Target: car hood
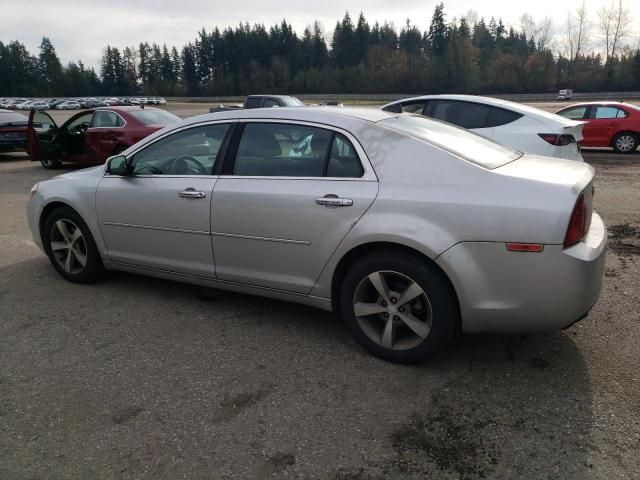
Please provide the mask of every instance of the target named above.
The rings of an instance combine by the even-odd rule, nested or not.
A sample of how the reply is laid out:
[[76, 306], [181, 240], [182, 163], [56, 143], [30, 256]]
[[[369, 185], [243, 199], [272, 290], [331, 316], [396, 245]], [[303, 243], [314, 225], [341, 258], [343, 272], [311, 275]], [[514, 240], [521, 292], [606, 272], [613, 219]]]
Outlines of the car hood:
[[88, 182], [94, 178], [96, 183], [103, 177], [105, 169], [104, 165], [100, 165], [95, 167], [81, 169], [63, 174], [57, 176], [45, 181], [46, 182], [73, 180], [83, 180]]

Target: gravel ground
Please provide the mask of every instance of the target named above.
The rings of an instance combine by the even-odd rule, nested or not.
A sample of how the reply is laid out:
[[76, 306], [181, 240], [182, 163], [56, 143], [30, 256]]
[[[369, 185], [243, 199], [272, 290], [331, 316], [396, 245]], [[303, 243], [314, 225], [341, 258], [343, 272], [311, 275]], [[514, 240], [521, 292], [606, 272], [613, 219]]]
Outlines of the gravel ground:
[[289, 478], [333, 480], [526, 478], [533, 479], [635, 479], [640, 469], [640, 398], [638, 348], [640, 341], [640, 154], [621, 156], [606, 152], [584, 153], [597, 170], [596, 207], [611, 230], [606, 275], [601, 298], [587, 318], [566, 331], [514, 336], [469, 334], [425, 364], [408, 367], [383, 362], [365, 353], [331, 314], [300, 306], [231, 293], [210, 299], [187, 285], [118, 273], [93, 286], [72, 285], [62, 280], [31, 241], [24, 213], [30, 186], [55, 174], [15, 153], [0, 156], [0, 478], [5, 479], [159, 479], [246, 479]]

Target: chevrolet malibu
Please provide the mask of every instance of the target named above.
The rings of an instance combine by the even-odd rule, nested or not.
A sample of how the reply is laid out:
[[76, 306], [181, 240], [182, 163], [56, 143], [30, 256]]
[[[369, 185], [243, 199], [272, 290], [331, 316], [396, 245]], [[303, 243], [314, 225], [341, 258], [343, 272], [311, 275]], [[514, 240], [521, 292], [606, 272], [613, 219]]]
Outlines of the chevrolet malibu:
[[594, 170], [587, 164], [524, 154], [457, 127], [423, 117], [375, 109], [291, 108], [228, 111], [190, 118], [156, 132], [98, 167], [68, 173], [33, 186], [27, 215], [33, 238], [62, 277], [83, 284], [101, 278], [106, 270], [119, 270], [306, 304], [340, 314], [357, 341], [375, 355], [396, 362], [417, 362], [448, 342], [455, 332], [519, 332], [561, 329], [584, 317], [599, 297], [605, 259], [606, 229], [592, 207]]

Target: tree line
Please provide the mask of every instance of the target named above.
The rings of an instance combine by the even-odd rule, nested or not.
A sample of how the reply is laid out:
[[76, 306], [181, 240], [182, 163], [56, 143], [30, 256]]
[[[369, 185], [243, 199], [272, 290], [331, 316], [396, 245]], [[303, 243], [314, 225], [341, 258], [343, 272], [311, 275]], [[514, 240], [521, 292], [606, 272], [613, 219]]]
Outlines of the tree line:
[[[354, 21], [348, 12], [336, 24], [329, 42], [317, 21], [299, 36], [286, 20], [272, 26], [241, 24], [234, 28], [200, 30], [194, 40], [181, 48], [145, 42], [122, 49], [109, 45], [104, 49], [98, 72], [79, 61], [63, 66], [50, 40], [43, 38], [38, 55], [31, 54], [21, 42], [0, 43], [0, 96], [162, 95], [167, 96], [232, 96], [253, 93], [505, 93], [550, 92], [564, 87], [580, 91], [620, 91], [640, 88], [640, 44], [636, 49], [622, 46], [629, 34], [630, 17], [622, 0], [597, 12], [595, 25], [590, 21], [584, 4], [566, 18], [565, 33], [560, 41], [552, 41], [550, 18], [537, 24], [529, 14], [522, 15], [518, 26], [505, 26], [502, 20], [479, 18], [474, 11], [448, 21], [443, 3], [436, 6], [428, 30], [422, 31], [408, 20], [399, 31], [387, 22], [370, 24], [362, 13]], [[602, 49], [593, 49], [591, 34], [595, 27], [602, 36]]]

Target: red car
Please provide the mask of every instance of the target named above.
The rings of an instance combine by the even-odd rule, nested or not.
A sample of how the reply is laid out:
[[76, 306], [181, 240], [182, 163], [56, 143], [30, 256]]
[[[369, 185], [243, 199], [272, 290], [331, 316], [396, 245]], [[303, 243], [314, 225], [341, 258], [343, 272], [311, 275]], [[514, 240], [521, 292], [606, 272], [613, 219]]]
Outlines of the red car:
[[145, 137], [169, 124], [179, 121], [180, 117], [161, 109], [132, 106], [108, 107], [86, 110], [73, 116], [59, 127], [50, 115], [41, 111], [31, 111], [27, 131], [27, 148], [33, 161], [40, 161], [45, 168], [57, 168], [64, 162], [71, 162], [83, 165], [98, 165], [104, 163], [107, 158], [121, 152]]
[[586, 124], [582, 132], [584, 138], [582, 142], [582, 147], [610, 147], [619, 153], [631, 153], [636, 150], [640, 141], [640, 107], [626, 103], [614, 102], [586, 102], [568, 106], [555, 113], [573, 120], [584, 120]]
[[27, 137], [27, 124], [28, 118], [23, 114], [8, 110], [0, 109], [0, 152], [19, 150], [25, 150]]

